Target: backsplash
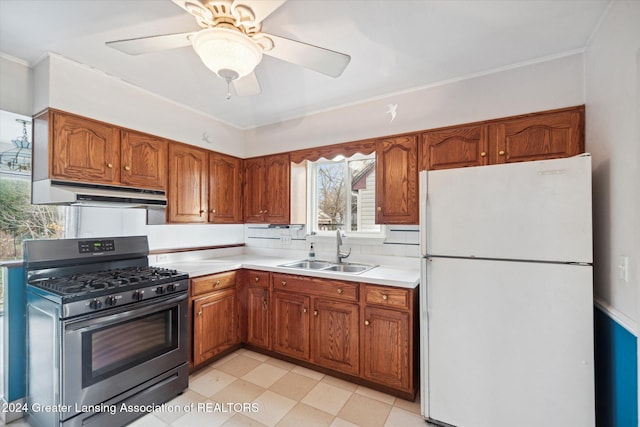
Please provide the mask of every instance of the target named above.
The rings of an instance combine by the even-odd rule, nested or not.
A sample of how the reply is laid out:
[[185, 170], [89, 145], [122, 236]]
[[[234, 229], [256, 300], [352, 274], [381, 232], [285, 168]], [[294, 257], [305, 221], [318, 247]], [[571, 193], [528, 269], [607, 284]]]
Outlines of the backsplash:
[[[306, 226], [291, 226], [291, 228], [270, 228], [265, 224], [245, 224], [245, 245], [250, 248], [276, 249], [305, 251], [309, 250], [310, 242], [313, 241], [317, 259], [325, 259], [330, 260], [335, 258], [335, 236], [307, 236]], [[386, 226], [386, 238], [367, 240], [360, 238], [343, 237], [342, 249], [346, 250], [351, 249], [350, 259], [362, 260], [369, 255], [408, 257], [416, 258], [420, 257], [419, 240], [419, 226], [401, 226]]]

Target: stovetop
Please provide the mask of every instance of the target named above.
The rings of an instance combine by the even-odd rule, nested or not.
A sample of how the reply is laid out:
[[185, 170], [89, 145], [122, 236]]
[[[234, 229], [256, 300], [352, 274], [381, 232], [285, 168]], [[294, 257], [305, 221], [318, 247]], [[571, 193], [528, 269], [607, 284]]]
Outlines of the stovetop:
[[51, 276], [40, 278], [34, 278], [28, 281], [28, 284], [48, 291], [63, 298], [64, 301], [69, 301], [97, 297], [153, 285], [159, 285], [189, 278], [187, 274], [171, 269], [149, 266], [136, 266], [111, 270], [56, 277]]

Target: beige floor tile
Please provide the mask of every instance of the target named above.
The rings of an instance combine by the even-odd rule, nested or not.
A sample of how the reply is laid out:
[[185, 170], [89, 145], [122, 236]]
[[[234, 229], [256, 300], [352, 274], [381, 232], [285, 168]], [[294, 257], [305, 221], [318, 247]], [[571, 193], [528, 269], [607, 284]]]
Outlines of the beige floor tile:
[[374, 399], [378, 400], [389, 405], [393, 405], [396, 399], [395, 397], [379, 391], [375, 390], [362, 386], [358, 386], [355, 393]]
[[249, 350], [245, 349], [244, 353], [241, 353], [245, 356], [253, 358], [261, 362], [266, 362], [270, 357], [266, 355]]
[[208, 397], [218, 392], [236, 380], [236, 377], [230, 375], [216, 369], [211, 369], [204, 375], [200, 376], [192, 382], [191, 380], [188, 388], [204, 396]]
[[329, 427], [335, 418], [333, 415], [302, 403], [298, 403], [292, 410], [288, 412], [284, 418], [277, 424], [277, 427], [298, 427], [302, 426], [307, 427]]
[[279, 367], [288, 371], [292, 370], [296, 365], [292, 363], [281, 360], [276, 358], [270, 357], [266, 362], [266, 363]]
[[236, 414], [222, 426], [227, 427], [267, 427], [258, 421], [241, 414]]
[[223, 425], [228, 420], [235, 415], [235, 412], [217, 407], [215, 403], [211, 401], [208, 401], [200, 405], [209, 404], [205, 408], [198, 405], [193, 410], [174, 421], [171, 425], [173, 427], [215, 427]]
[[270, 387], [271, 391], [292, 399], [298, 401], [305, 397], [310, 390], [318, 383], [318, 381], [302, 375], [291, 372], [289, 372], [281, 378]]
[[231, 359], [225, 363], [216, 365], [217, 369], [239, 378], [246, 374], [257, 367], [262, 363], [254, 358], [243, 355], [240, 355], [236, 357]]
[[360, 394], [354, 393], [338, 414], [339, 417], [353, 423], [361, 426], [374, 427], [383, 427], [391, 409], [391, 406], [380, 401]]
[[189, 389], [165, 404], [163, 410], [154, 411], [154, 415], [169, 424], [176, 420], [187, 413], [186, 408], [190, 408], [198, 403], [207, 401], [206, 397]]
[[321, 380], [324, 376], [325, 375], [321, 373], [301, 366], [296, 366], [290, 371], [299, 374], [304, 375], [317, 380]]
[[287, 371], [281, 368], [269, 364], [263, 363], [241, 377], [242, 379], [253, 383], [267, 389], [273, 385], [278, 380], [285, 375], [286, 375]]
[[322, 382], [341, 388], [351, 392], [353, 392], [357, 389], [358, 385], [329, 375], [325, 375]]
[[[128, 425], [131, 427], [165, 427], [169, 425], [159, 418], [152, 413], [139, 418], [130, 424]], [[13, 427], [15, 425], [12, 423], [7, 426]]]
[[264, 388], [250, 382], [240, 379], [238, 379], [210, 397], [214, 402], [241, 403], [251, 403], [259, 396], [264, 393], [265, 389]]
[[337, 387], [321, 382], [320, 382], [303, 398], [301, 402], [334, 415], [338, 414], [342, 408], [352, 395], [352, 393]]
[[394, 406], [417, 414], [421, 414], [421, 403], [420, 396], [419, 394], [413, 402], [409, 401], [399, 398], [396, 399]]
[[336, 417], [332, 424], [331, 423], [330, 427], [363, 427], [345, 420], [338, 417]]
[[384, 427], [425, 427], [425, 419], [421, 415], [411, 412], [395, 407], [394, 406], [391, 410]]
[[258, 410], [254, 412], [249, 412], [242, 414], [260, 422], [270, 427], [274, 426], [295, 406], [297, 402], [292, 400], [268, 390], [257, 398], [254, 400], [258, 405]]
[[214, 367], [218, 367], [219, 366], [227, 363], [240, 355], [238, 352], [234, 352], [227, 355], [222, 358], [217, 360], [210, 365], [210, 366]]

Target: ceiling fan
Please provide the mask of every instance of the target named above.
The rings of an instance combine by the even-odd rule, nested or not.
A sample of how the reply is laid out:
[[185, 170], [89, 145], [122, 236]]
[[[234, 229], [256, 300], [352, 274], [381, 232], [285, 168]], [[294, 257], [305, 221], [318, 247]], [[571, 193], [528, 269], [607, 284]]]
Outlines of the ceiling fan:
[[258, 95], [261, 89], [253, 69], [261, 62], [263, 53], [270, 56], [307, 68], [332, 77], [340, 76], [350, 61], [349, 55], [271, 34], [261, 32], [262, 22], [287, 0], [171, 0], [193, 16], [202, 30], [182, 33], [152, 36], [107, 42], [106, 45], [131, 55], [135, 55], [177, 48], [191, 45], [207, 67], [227, 82], [229, 99], [230, 95], [229, 85], [233, 85], [237, 96]]

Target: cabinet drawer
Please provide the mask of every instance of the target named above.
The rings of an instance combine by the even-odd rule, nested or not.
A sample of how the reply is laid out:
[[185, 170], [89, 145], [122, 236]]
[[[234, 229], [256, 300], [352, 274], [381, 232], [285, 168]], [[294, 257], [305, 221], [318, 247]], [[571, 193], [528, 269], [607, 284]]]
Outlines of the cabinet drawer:
[[324, 279], [301, 276], [297, 276], [273, 273], [272, 276], [272, 284], [274, 290], [294, 291], [311, 295], [324, 296], [342, 300], [353, 301], [358, 301], [358, 284], [328, 279]]
[[406, 289], [391, 288], [387, 287], [371, 286], [367, 285], [365, 289], [365, 303], [368, 305], [377, 305], [394, 308], [405, 309], [409, 309], [410, 290]]
[[269, 288], [269, 272], [263, 271], [248, 270], [247, 272], [248, 282], [248, 286], [253, 287], [260, 287]]
[[191, 295], [195, 296], [221, 289], [223, 289], [235, 286], [235, 281], [236, 274], [234, 270], [233, 272], [224, 273], [206, 276], [191, 279]]

